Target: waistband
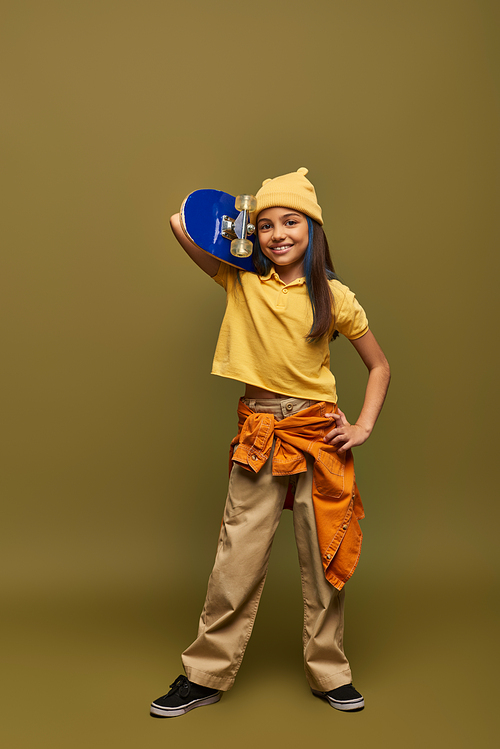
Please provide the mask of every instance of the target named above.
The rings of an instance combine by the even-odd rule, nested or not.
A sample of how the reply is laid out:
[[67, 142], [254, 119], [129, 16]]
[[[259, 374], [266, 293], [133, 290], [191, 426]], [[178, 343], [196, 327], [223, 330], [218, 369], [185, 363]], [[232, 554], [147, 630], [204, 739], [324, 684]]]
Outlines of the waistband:
[[283, 396], [282, 398], [272, 399], [255, 399], [241, 398], [242, 402], [253, 411], [259, 413], [272, 413], [277, 421], [292, 415], [313, 405], [316, 401], [295, 398]]

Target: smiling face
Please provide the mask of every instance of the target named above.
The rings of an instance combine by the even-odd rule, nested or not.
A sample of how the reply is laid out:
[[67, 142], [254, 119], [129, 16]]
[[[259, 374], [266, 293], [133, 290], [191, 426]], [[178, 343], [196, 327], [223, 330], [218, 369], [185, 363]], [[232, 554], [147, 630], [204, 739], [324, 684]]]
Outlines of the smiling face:
[[282, 207], [274, 207], [263, 210], [258, 216], [257, 227], [259, 241], [262, 253], [272, 261], [278, 273], [284, 282], [288, 283], [304, 275], [303, 270], [304, 257], [309, 241], [309, 231], [307, 219], [303, 213]]

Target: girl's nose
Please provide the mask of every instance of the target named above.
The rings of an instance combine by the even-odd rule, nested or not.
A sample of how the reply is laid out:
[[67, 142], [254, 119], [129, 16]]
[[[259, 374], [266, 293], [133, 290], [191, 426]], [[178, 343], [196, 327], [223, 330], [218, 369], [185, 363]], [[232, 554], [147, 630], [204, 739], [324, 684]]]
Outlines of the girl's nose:
[[273, 240], [276, 240], [281, 239], [284, 237], [284, 233], [283, 228], [281, 225], [276, 225], [275, 223], [273, 230]]

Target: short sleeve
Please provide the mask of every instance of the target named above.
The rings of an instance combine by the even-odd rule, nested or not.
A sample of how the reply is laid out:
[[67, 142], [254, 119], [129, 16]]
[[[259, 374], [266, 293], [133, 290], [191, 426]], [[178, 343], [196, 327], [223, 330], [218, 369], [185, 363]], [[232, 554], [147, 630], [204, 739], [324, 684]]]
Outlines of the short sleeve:
[[332, 282], [332, 290], [334, 297], [334, 309], [335, 315], [334, 328], [350, 340], [354, 340], [364, 335], [369, 330], [368, 320], [365, 312], [363, 308], [356, 298], [354, 293], [350, 289], [339, 282]]
[[212, 277], [215, 282], [221, 286], [227, 291], [230, 284], [236, 276], [237, 269], [225, 262], [221, 261], [219, 267], [218, 271], [216, 275]]

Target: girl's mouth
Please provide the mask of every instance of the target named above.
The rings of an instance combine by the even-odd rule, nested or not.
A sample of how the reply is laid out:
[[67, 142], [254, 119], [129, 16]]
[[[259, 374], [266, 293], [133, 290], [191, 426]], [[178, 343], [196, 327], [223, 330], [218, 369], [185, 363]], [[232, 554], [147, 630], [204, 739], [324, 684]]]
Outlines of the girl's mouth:
[[270, 248], [271, 252], [275, 253], [276, 254], [282, 254], [286, 252], [291, 249], [292, 245], [281, 245], [283, 246], [271, 247]]

